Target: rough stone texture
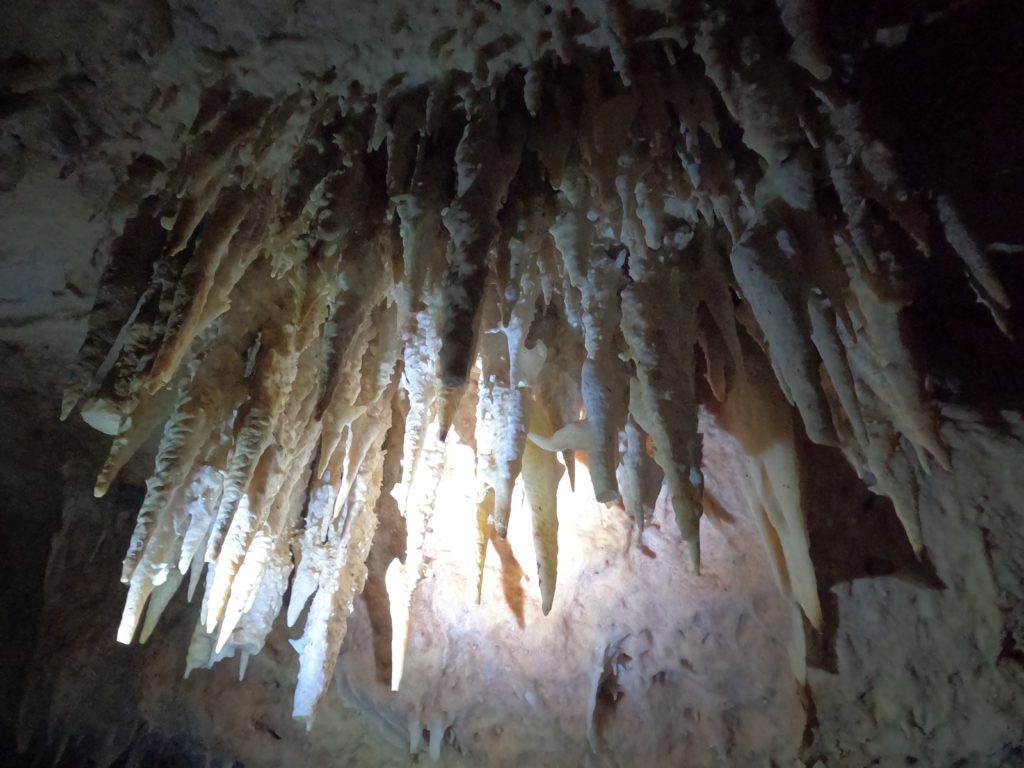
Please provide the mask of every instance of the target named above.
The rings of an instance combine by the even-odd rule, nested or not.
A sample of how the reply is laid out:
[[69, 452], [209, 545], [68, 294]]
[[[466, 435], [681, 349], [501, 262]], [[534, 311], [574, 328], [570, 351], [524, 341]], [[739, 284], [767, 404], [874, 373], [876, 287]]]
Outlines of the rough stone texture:
[[[98, 502], [88, 492], [106, 441], [78, 424], [55, 421], [65, 375], [80, 341], [106, 242], [128, 212], [116, 203], [126, 167], [145, 180], [147, 168], [132, 158], [166, 156], [177, 123], [193, 112], [206, 57], [231, 59], [248, 87], [272, 89], [281, 78], [339, 68], [372, 92], [406, 69], [405, 86], [427, 80], [452, 66], [473, 70], [473, 50], [506, 28], [526, 29], [491, 66], [527, 61], [550, 45], [534, 40], [543, 10], [446, 8], [427, 16], [384, 2], [351, 19], [338, 3], [294, 7], [260, 2], [235, 10], [149, 2], [99, 8], [71, 2], [7, 14], [0, 45], [0, 493], [3, 511], [0, 751], [13, 752], [19, 705], [25, 764], [36, 758], [154, 765], [233, 764], [406, 764], [412, 724], [446, 733], [445, 764], [761, 764], [1000, 766], [1024, 765], [1022, 493], [1021, 348], [999, 337], [982, 309], [939, 259], [914, 265], [927, 278], [913, 310], [942, 409], [954, 470], [919, 477], [926, 562], [917, 564], [888, 505], [863, 492], [828, 450], [801, 443], [822, 469], [812, 479], [811, 542], [827, 617], [824, 633], [795, 628], [791, 609], [774, 590], [764, 555], [729, 480], [741, 471], [726, 435], [711, 431], [706, 451], [712, 486], [738, 523], [706, 528], [706, 574], [694, 579], [664, 511], [639, 542], [622, 514], [585, 503], [563, 526], [577, 529], [578, 563], [568, 555], [554, 612], [541, 618], [527, 530], [509, 532], [526, 580], [521, 621], [510, 611], [496, 552], [491, 551], [483, 608], [471, 605], [470, 573], [452, 551], [434, 551], [430, 577], [416, 594], [406, 683], [398, 696], [386, 691], [371, 591], [356, 605], [334, 692], [328, 695], [309, 734], [289, 717], [296, 662], [281, 625], [239, 684], [234, 661], [179, 679], [195, 611], [179, 594], [150, 644], [125, 648], [113, 642], [124, 591], [116, 579], [148, 469], [145, 457], [134, 463], [114, 493]], [[912, 180], [953, 196], [985, 244], [1022, 244], [1019, 116], [1022, 24], [1010, 3], [909, 3], [836, 4], [823, 20], [839, 59], [856, 72], [861, 95], [896, 141]], [[990, 251], [1012, 297], [1022, 297], [1019, 254]], [[146, 116], [171, 83], [183, 84], [159, 122]], [[792, 665], [786, 650], [806, 630], [806, 652]], [[810, 664], [805, 690], [792, 677], [805, 656]], [[385, 37], [402, 50], [380, 53]]]

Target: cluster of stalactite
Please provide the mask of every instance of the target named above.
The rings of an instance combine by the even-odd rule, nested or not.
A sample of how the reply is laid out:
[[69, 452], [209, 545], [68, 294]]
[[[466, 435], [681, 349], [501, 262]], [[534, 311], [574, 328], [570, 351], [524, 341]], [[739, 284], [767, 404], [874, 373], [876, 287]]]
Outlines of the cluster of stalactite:
[[130, 457], [162, 426], [162, 437], [121, 575], [129, 589], [118, 641], [145, 640], [186, 576], [189, 597], [206, 576], [200, 616], [188, 654], [188, 670], [259, 649], [282, 610], [290, 626], [305, 615], [294, 715], [310, 718], [331, 677], [376, 528], [388, 430], [400, 428], [401, 477], [388, 486], [407, 521], [408, 553], [386, 573], [395, 633], [395, 687], [401, 676], [411, 596], [424, 571], [423, 545], [449, 441], [475, 445], [479, 508], [465, 513], [465, 526], [478, 526], [480, 569], [492, 534], [505, 534], [519, 477], [532, 513], [543, 611], [553, 607], [557, 576], [557, 486], [585, 456], [597, 501], [621, 504], [642, 528], [663, 485], [697, 570], [703, 485], [698, 408], [705, 405], [743, 447], [751, 469], [742, 482], [782, 589], [816, 627], [822, 620], [800, 492], [799, 436], [839, 448], [875, 491], [891, 498], [913, 547], [922, 550], [913, 463], [947, 465], [948, 455], [902, 320], [913, 286], [905, 266], [909, 251], [954, 253], [979, 297], [1002, 323], [1008, 300], [951, 203], [908, 187], [886, 145], [868, 133], [859, 108], [834, 81], [804, 3], [791, 2], [773, 34], [723, 11], [642, 39], [617, 29], [610, 55], [562, 42], [558, 55], [488, 84], [455, 74], [440, 83], [351, 102], [316, 89], [273, 100], [223, 84], [208, 88], [178, 158], [168, 162], [114, 243], [62, 415], [75, 411], [114, 440], [95, 487], [102, 496]]

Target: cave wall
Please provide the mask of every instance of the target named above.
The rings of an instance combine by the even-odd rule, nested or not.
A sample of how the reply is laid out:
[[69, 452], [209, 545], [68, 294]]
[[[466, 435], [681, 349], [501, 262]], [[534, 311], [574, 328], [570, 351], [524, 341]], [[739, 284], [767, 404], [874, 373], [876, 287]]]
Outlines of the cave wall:
[[[483, 617], [459, 602], [458, 570], [439, 553], [435, 573], [416, 599], [409, 683], [398, 698], [387, 693], [370, 592], [356, 607], [336, 683], [309, 733], [288, 714], [296, 664], [281, 626], [238, 684], [235, 661], [180, 679], [194, 610], [179, 594], [148, 645], [125, 647], [112, 643], [124, 592], [116, 578], [148, 471], [145, 458], [132, 465], [111, 497], [94, 501], [89, 491], [106, 442], [79, 423], [56, 421], [61, 391], [81, 337], [106, 247], [128, 214], [124, 167], [146, 178], [145, 157], [163, 157], [174, 142], [175, 120], [149, 120], [153, 97], [177, 83], [181, 120], [194, 109], [207, 57], [251, 57], [254, 88], [294, 72], [353, 67], [369, 90], [389, 81], [394, 63], [374, 52], [382, 33], [405, 44], [409, 82], [428, 79], [450, 66], [474, 67], [468, 52], [507, 25], [510, 11], [438, 14], [459, 19], [453, 45], [432, 48], [387, 3], [355, 21], [308, 3], [294, 36], [278, 34], [293, 11], [256, 3], [239, 15], [162, 3], [139, 3], [93, 12], [57, 2], [32, 15], [16, 8], [2, 37], [0, 256], [3, 516], [3, 747], [12, 752], [20, 729], [22, 759], [192, 765], [211, 756], [225, 764], [274, 765], [290, 760], [396, 765], [407, 760], [410, 721], [449, 736], [441, 757], [452, 764], [478, 764], [483, 755], [503, 764], [616, 764], [632, 759], [701, 765], [739, 764], [760, 758], [832, 765], [1015, 765], [1022, 761], [1022, 722], [1021, 499], [1020, 345], [1002, 337], [942, 258], [918, 263], [923, 285], [912, 309], [940, 406], [953, 469], [918, 476], [926, 563], [912, 558], [891, 510], [842, 472], [833, 455], [804, 441], [812, 466], [811, 544], [827, 619], [823, 634], [808, 629], [775, 590], [764, 554], [730, 481], [745, 471], [728, 436], [708, 426], [708, 481], [737, 522], [703, 523], [709, 540], [706, 573], [695, 579], [667, 518], [634, 543], [627, 520], [595, 505], [579, 524], [587, 556], [598, 565], [559, 614], [542, 619], [533, 604], [522, 627], [503, 594], [501, 564], [492, 563]], [[898, 147], [910, 180], [955, 198], [1014, 298], [1021, 279], [1014, 246], [1024, 241], [1014, 207], [1021, 197], [1019, 90], [1021, 23], [1009, 3], [834, 5], [823, 18], [830, 42], [880, 129]], [[535, 56], [545, 43], [526, 40], [496, 54], [501, 66]], [[324, 43], [316, 29], [344, 29], [351, 39]], [[531, 10], [527, 31], [543, 23]], [[806, 688], [795, 679], [806, 662]]]

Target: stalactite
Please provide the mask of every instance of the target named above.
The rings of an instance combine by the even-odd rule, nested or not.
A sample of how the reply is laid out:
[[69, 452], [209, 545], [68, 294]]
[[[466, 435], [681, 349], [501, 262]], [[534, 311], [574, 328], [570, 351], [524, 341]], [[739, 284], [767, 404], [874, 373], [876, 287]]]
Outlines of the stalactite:
[[635, 521], [639, 530], [643, 530], [647, 520], [652, 516], [664, 478], [664, 473], [654, 460], [647, 454], [647, 436], [636, 423], [632, 416], [628, 419], [620, 438], [620, 450], [621, 462], [617, 471], [617, 480], [622, 496], [623, 508]]
[[[475, 70], [405, 90], [397, 80], [367, 100], [333, 98], [327, 82], [275, 99], [251, 94], [227, 79], [208, 90], [158, 193], [147, 192], [112, 245], [86, 336], [61, 408], [115, 437], [95, 487], [101, 496], [161, 422], [164, 430], [121, 574], [129, 590], [117, 640], [148, 639], [180, 582], [205, 589], [186, 664], [187, 673], [231, 656], [257, 654], [282, 610], [290, 627], [303, 619], [294, 715], [309, 722], [332, 674], [376, 529], [386, 447], [401, 450], [401, 476], [386, 481], [406, 525], [406, 554], [386, 568], [392, 618], [392, 688], [400, 684], [410, 636], [413, 598], [428, 569], [427, 543], [451, 449], [476, 455], [476, 484], [457, 523], [474, 529], [475, 594], [482, 599], [488, 541], [504, 548], [520, 477], [533, 523], [541, 612], [557, 612], [559, 521], [575, 511], [555, 508], [563, 472], [573, 485], [576, 451], [584, 452], [598, 503], [619, 502], [641, 530], [664, 491], [698, 568], [700, 520], [705, 504], [698, 411], [707, 406], [746, 452], [749, 511], [764, 539], [779, 587], [816, 627], [823, 621], [808, 538], [799, 446], [804, 438], [837, 447], [873, 491], [890, 496], [914, 551], [925, 556], [915, 477], [951, 462], [905, 315], [915, 296], [904, 244], [933, 259], [953, 257], [1004, 333], [1009, 333], [1009, 297], [952, 200], [912, 187], [891, 149], [871, 133], [861, 107], [838, 83], [812, 2], [778, 0], [778, 17], [766, 29], [726, 2], [660, 34], [643, 35], [627, 4], [609, 2], [596, 28], [608, 51], [581, 45], [565, 14], [552, 14], [555, 58], [490, 78], [484, 52]], [[933, 248], [936, 232], [950, 247]]]
[[[546, 616], [550, 611], [554, 597], [557, 575], [558, 539], [557, 488], [563, 470], [554, 455], [541, 449], [532, 442], [525, 445], [522, 468], [526, 495], [533, 514], [533, 528], [538, 570], [538, 580], [542, 598], [542, 611]], [[544, 407], [538, 403], [532, 403], [530, 408], [529, 427], [532, 434], [546, 436], [552, 432], [551, 420]]]
[[138, 252], [156, 254], [162, 251], [166, 233], [159, 220], [160, 197], [153, 196], [142, 201], [135, 216], [126, 223], [123, 233], [112, 245], [89, 320], [89, 329], [81, 347], [62, 402], [61, 418], [66, 419], [85, 395], [91, 394], [96, 376], [113, 347], [122, 328], [130, 321], [137, 302], [144, 292], [150, 275], [152, 263], [138, 257]]
[[642, 255], [630, 266], [633, 283], [622, 294], [622, 329], [636, 372], [638, 386], [631, 388], [629, 410], [636, 422], [653, 440], [656, 460], [664, 472], [680, 532], [689, 543], [694, 566], [699, 571], [699, 520], [702, 510], [703, 478], [701, 471], [701, 438], [697, 431], [697, 402], [694, 385], [694, 346], [696, 342], [696, 299], [683, 290], [682, 266], [662, 263]]
[[822, 619], [817, 583], [812, 562], [802, 492], [801, 469], [796, 447], [792, 411], [782, 397], [776, 381], [756, 352], [752, 350], [747, 356], [746, 375], [733, 390], [725, 404], [722, 419], [727, 430], [737, 438], [745, 454], [748, 467], [745, 479], [745, 491], [751, 515], [760, 530], [768, 552], [773, 572], [780, 589], [798, 603], [812, 626], [820, 627]]

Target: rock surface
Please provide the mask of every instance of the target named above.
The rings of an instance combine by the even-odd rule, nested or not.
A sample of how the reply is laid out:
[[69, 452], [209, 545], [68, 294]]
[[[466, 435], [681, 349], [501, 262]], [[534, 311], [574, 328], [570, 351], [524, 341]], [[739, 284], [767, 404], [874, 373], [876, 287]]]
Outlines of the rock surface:
[[[8, 12], [0, 39], [0, 407], [4, 545], [2, 750], [61, 764], [408, 764], [411, 754], [453, 765], [1016, 765], [1024, 761], [1022, 492], [1020, 299], [1020, 115], [994, 105], [1024, 95], [1017, 19], [1008, 5], [753, 3], [672, 12], [661, 4], [412, 3], [275, 5], [261, 0], [233, 10], [150, 1], [92, 9], [70, 2]], [[559, 473], [556, 534], [534, 535], [538, 495], [523, 488], [546, 456]]]

